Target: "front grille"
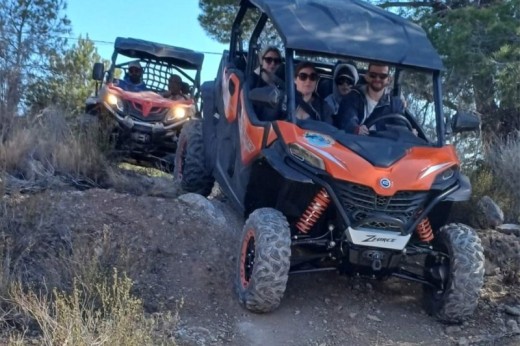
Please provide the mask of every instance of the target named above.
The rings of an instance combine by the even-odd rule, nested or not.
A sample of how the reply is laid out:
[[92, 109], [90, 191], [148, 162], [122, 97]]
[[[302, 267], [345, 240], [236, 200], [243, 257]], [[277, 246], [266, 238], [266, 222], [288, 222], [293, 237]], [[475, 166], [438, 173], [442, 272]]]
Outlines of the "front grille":
[[352, 223], [356, 223], [361, 222], [361, 226], [376, 229], [400, 231], [400, 227], [394, 223], [383, 220], [367, 220], [367, 218], [384, 215], [399, 219], [405, 224], [416, 218], [423, 207], [428, 197], [428, 192], [406, 191], [399, 191], [394, 195], [389, 197], [376, 194], [374, 190], [367, 186], [344, 182], [335, 182], [334, 187], [335, 191], [344, 209]]
[[128, 115], [140, 121], [147, 122], [162, 122], [169, 110], [168, 108], [158, 107], [152, 107], [149, 112], [145, 117], [143, 114], [143, 107], [141, 103], [124, 100], [124, 111], [125, 115]]

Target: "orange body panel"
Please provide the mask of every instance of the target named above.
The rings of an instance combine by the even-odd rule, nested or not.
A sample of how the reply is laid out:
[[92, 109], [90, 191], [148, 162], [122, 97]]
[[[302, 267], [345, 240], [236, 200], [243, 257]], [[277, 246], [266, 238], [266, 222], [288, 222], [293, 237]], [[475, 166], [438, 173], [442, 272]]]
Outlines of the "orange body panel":
[[[108, 92], [125, 100], [133, 103], [135, 108], [141, 110], [144, 117], [149, 115], [153, 108], [170, 108], [177, 104], [193, 105], [194, 103], [193, 99], [183, 100], [171, 100], [164, 97], [153, 91], [146, 91], [134, 92], [126, 91], [113, 84], [108, 84], [105, 90], [101, 91], [103, 97], [105, 92]], [[135, 107], [136, 103], [140, 107]]]
[[250, 121], [249, 116], [244, 106], [244, 97], [241, 91], [241, 108], [238, 116], [240, 144], [241, 153], [241, 157], [243, 164], [248, 164], [254, 158], [259, 154], [262, 148], [262, 142], [265, 129], [261, 126], [254, 126]]
[[[425, 147], [415, 147], [408, 150], [405, 156], [391, 166], [386, 168], [376, 167], [354, 152], [329, 137], [330, 145], [320, 147], [313, 145], [305, 139], [304, 134], [313, 131], [304, 130], [289, 122], [278, 121], [279, 128], [283, 134], [284, 140], [288, 143], [298, 143], [323, 159], [326, 171], [336, 179], [372, 187], [377, 194], [384, 196], [392, 196], [398, 191], [429, 190], [437, 175], [449, 167], [456, 166], [460, 164], [453, 146], [449, 145], [441, 148]], [[384, 188], [379, 184], [382, 178], [390, 179], [391, 184], [388, 188]], [[320, 136], [327, 137], [325, 134]]]
[[[235, 122], [237, 116], [239, 95], [240, 83], [239, 77], [235, 74], [229, 73], [225, 69], [222, 81], [222, 92], [223, 100], [224, 104], [225, 116], [229, 123]], [[234, 83], [234, 94], [230, 95], [229, 88], [230, 83]]]
[[273, 127], [272, 126], [269, 128], [269, 132], [266, 144], [266, 146], [268, 146], [276, 140], [278, 136], [277, 136], [276, 132], [275, 132]]

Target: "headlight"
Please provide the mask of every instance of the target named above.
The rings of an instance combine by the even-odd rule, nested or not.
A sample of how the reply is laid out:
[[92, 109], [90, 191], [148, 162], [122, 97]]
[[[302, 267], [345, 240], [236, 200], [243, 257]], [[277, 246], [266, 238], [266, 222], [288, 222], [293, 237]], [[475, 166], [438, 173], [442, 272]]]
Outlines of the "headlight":
[[168, 119], [171, 120], [178, 120], [186, 118], [191, 117], [195, 114], [195, 110], [193, 105], [176, 105], [171, 108], [169, 113], [168, 114]]
[[109, 105], [117, 107], [118, 110], [122, 111], [123, 109], [123, 104], [119, 97], [115, 96], [117, 95], [111, 94], [110, 93], [106, 95], [106, 101]]
[[293, 157], [314, 167], [324, 170], [325, 166], [323, 160], [319, 157], [307, 149], [296, 143], [292, 143], [288, 145], [289, 150]]
[[436, 177], [432, 185], [432, 188], [437, 189], [444, 189], [452, 185], [458, 180], [459, 174], [459, 170], [457, 166], [453, 166], [439, 173]]

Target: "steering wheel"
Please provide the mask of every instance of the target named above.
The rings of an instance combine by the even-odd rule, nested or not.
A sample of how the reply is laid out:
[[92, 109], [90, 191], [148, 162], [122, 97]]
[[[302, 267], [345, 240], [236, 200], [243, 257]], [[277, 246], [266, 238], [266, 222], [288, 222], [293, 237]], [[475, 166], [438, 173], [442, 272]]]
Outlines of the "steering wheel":
[[414, 129], [411, 123], [404, 115], [397, 113], [392, 113], [384, 115], [371, 119], [369, 119], [364, 125], [368, 128], [369, 128], [375, 124], [383, 120], [391, 119], [398, 120], [404, 123], [409, 130], [412, 131]]

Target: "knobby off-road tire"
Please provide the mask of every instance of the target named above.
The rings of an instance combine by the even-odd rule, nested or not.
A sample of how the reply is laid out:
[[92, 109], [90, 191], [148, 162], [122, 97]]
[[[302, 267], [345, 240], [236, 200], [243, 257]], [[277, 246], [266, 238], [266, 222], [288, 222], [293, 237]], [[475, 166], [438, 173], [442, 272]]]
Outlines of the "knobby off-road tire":
[[291, 247], [290, 230], [287, 220], [281, 212], [270, 208], [260, 208], [251, 213], [244, 226], [238, 259], [238, 266], [236, 276], [236, 285], [240, 303], [250, 311], [258, 313], [270, 312], [278, 307], [285, 292], [290, 266]]
[[185, 124], [182, 129], [179, 137], [178, 144], [175, 156], [174, 179], [184, 191], [197, 193], [207, 197], [210, 194], [214, 184], [214, 179], [207, 171], [205, 167], [203, 142], [202, 121], [198, 119], [194, 119]]
[[450, 224], [443, 227], [437, 232], [435, 241], [436, 249], [447, 252], [450, 256], [448, 276], [445, 290], [440, 292], [430, 287], [425, 287], [425, 301], [427, 311], [443, 322], [450, 323], [460, 323], [472, 315], [478, 304], [479, 296], [484, 280], [484, 256], [481, 242], [476, 232], [471, 228], [462, 224]]

